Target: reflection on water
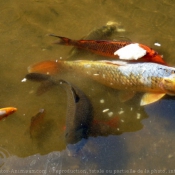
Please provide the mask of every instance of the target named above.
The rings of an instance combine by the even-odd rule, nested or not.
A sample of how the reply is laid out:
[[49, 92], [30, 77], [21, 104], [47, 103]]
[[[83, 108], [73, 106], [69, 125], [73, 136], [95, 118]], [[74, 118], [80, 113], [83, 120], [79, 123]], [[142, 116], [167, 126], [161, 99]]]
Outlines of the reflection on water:
[[[0, 26], [1, 40], [0, 44], [1, 68], [1, 107], [14, 106], [18, 108], [17, 112], [0, 122], [0, 165], [2, 169], [7, 170], [15, 169], [36, 170], [47, 170], [47, 175], [56, 170], [86, 170], [90, 174], [89, 170], [101, 170], [105, 170], [104, 174], [108, 174], [107, 170], [126, 170], [130, 169], [139, 170], [157, 170], [168, 171], [174, 168], [174, 130], [173, 126], [174, 120], [173, 110], [175, 103], [174, 98], [168, 99], [164, 99], [156, 103], [143, 108], [139, 106], [140, 95], [125, 103], [118, 102], [118, 92], [83, 77], [67, 73], [65, 76], [67, 80], [74, 84], [87, 94], [93, 104], [94, 112], [94, 118], [99, 121], [105, 121], [116, 117], [119, 121], [119, 125], [115, 127], [108, 127], [105, 131], [104, 126], [100, 133], [97, 129], [93, 131], [86, 144], [76, 157], [68, 157], [66, 147], [64, 140], [64, 132], [67, 101], [66, 94], [62, 88], [56, 87], [40, 96], [34, 95], [39, 84], [32, 82], [21, 83], [21, 81], [27, 72], [27, 67], [32, 64], [44, 60], [48, 60], [61, 58], [66, 58], [71, 48], [62, 46], [56, 46], [52, 45], [53, 39], [47, 36], [50, 32], [75, 39], [81, 38], [87, 35], [91, 30], [104, 25], [108, 21], [117, 21], [121, 27], [125, 28], [126, 32], [112, 36], [116, 39], [119, 35], [147, 45], [159, 52], [169, 64], [174, 65], [175, 61], [173, 53], [174, 49], [174, 34], [175, 30], [174, 13], [175, 5], [174, 1], [168, 0], [153, 1], [141, 0], [116, 0], [104, 1], [106, 0], [88, 1], [84, 0], [79, 3], [76, 1], [64, 0], [45, 1], [39, 0], [33, 0], [29, 2], [20, 0], [14, 1], [10, 0], [8, 1], [2, 0], [0, 3]], [[36, 139], [31, 139], [29, 130], [31, 119], [41, 107], [46, 110], [45, 123], [43, 126], [41, 135]], [[82, 58], [94, 58], [94, 55], [88, 54]], [[161, 43], [161, 47], [155, 46], [155, 42]], [[140, 174], [146, 174], [146, 172], [140, 172]], [[99, 174], [97, 171], [92, 174]]]

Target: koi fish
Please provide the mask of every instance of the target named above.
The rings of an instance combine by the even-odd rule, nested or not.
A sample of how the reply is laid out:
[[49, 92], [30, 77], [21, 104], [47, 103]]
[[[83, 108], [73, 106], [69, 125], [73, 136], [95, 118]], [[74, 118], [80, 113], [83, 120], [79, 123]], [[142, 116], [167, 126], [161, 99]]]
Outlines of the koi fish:
[[[121, 31], [121, 29], [118, 23], [116, 22], [110, 21], [106, 23], [107, 24], [101, 27], [97, 28], [96, 28], [91, 31], [90, 32], [87, 36], [83, 37], [84, 40], [98, 40], [102, 39], [102, 38], [106, 40], [109, 39], [110, 36], [116, 32]], [[85, 53], [81, 52], [83, 51], [77, 48], [78, 47], [73, 47], [70, 51], [68, 55], [69, 60], [70, 59], [75, 58], [77, 58], [77, 56], [81, 56]]]
[[[28, 81], [29, 80], [43, 83], [43, 81], [51, 82], [47, 84], [50, 84], [51, 86], [55, 85], [59, 85], [63, 86], [67, 93], [68, 99], [68, 109], [66, 110], [71, 110], [71, 112], [68, 112], [73, 114], [72, 108], [73, 109], [74, 109], [77, 101], [78, 101], [82, 98], [87, 101], [83, 104], [86, 105], [86, 104], [90, 105], [90, 101], [85, 95], [82, 91], [73, 85], [68, 82], [64, 81], [66, 80], [61, 80], [53, 79], [52, 76], [44, 74], [34, 73], [30, 73], [25, 76], [25, 77]], [[93, 121], [91, 123], [89, 134], [90, 135], [97, 135], [101, 134], [103, 135], [107, 134], [110, 129], [111, 128], [115, 129], [118, 127], [119, 123], [119, 117], [117, 116], [110, 118], [107, 120], [101, 120], [93, 119]], [[72, 131], [72, 136], [75, 135], [71, 139], [75, 140], [79, 140], [80, 139], [75, 139], [75, 136], [78, 133], [74, 131], [73, 133]], [[75, 110], [79, 111], [84, 110], [84, 107], [80, 107]], [[66, 140], [69, 136], [70, 138], [70, 134], [66, 134], [65, 135]], [[63, 130], [66, 131], [66, 126], [67, 125], [63, 126]], [[75, 90], [75, 87], [79, 93], [77, 94]], [[69, 122], [68, 117], [72, 115], [67, 115], [67, 119]], [[83, 138], [82, 135], [80, 134], [77, 135], [82, 137], [79, 138]], [[70, 97], [74, 99], [75, 100], [69, 100]], [[78, 121], [82, 118], [76, 118]], [[88, 136], [87, 132], [86, 134], [86, 138]], [[87, 115], [88, 119], [87, 120], [89, 119], [89, 115]], [[79, 115], [75, 115], [75, 117], [77, 116]], [[68, 130], [70, 129], [71, 128], [67, 129]], [[67, 131], [67, 132], [68, 133], [70, 132]], [[77, 146], [80, 147], [80, 146], [81, 145]], [[81, 91], [81, 95], [80, 93]]]
[[68, 82], [64, 81], [65, 80], [60, 80], [60, 85], [65, 89], [67, 93], [68, 103], [66, 119], [66, 125], [65, 138], [67, 146], [69, 153], [69, 155], [74, 155], [83, 147], [86, 142], [87, 137], [88, 139], [89, 129], [93, 116], [92, 113], [92, 106], [89, 99], [88, 98], [85, 94], [76, 87]]
[[87, 50], [91, 52], [93, 52], [99, 55], [117, 59], [122, 59], [130, 61], [134, 61], [138, 62], [138, 58], [139, 60], [139, 62], [153, 62], [161, 64], [166, 65], [165, 61], [163, 60], [161, 55], [160, 55], [155, 51], [151, 48], [145, 45], [137, 43], [135, 43], [127, 41], [118, 41], [98, 40], [73, 40], [65, 37], [59, 36], [57, 36], [53, 34], [49, 35], [52, 36], [56, 37], [60, 39], [59, 41], [55, 41], [54, 44], [58, 44], [70, 46], [74, 46], [81, 49]]
[[[54, 72], [58, 74], [62, 71], [60, 70], [71, 71], [76, 72], [82, 75], [84, 75], [102, 84], [112, 88], [125, 91], [134, 97], [135, 92], [146, 92], [142, 97], [140, 105], [146, 105], [154, 102], [162, 98], [165, 94], [175, 96], [175, 68], [167, 66], [154, 63], [130, 63], [119, 61], [105, 61], [107, 60], [99, 61], [88, 61], [84, 60], [70, 61], [59, 61], [46, 61], [33, 65], [28, 68], [29, 73], [42, 73], [48, 74]], [[43, 69], [42, 67], [43, 64]]]
[[1, 108], [0, 111], [0, 120], [8, 116], [9, 115], [13, 114], [16, 110], [17, 112], [17, 108], [11, 107], [7, 107], [5, 108]]
[[38, 133], [42, 130], [41, 129], [44, 119], [45, 111], [44, 109], [40, 109], [38, 113], [31, 118], [30, 129], [30, 137], [32, 138], [37, 137]]
[[113, 34], [116, 32], [118, 32], [122, 30], [122, 29], [119, 23], [112, 21], [108, 21], [106, 24], [98, 28], [96, 28], [90, 31], [89, 34], [88, 34], [84, 37], [83, 38], [83, 39], [88, 40], [94, 39], [97, 40], [104, 38], [102, 39], [107, 39]]

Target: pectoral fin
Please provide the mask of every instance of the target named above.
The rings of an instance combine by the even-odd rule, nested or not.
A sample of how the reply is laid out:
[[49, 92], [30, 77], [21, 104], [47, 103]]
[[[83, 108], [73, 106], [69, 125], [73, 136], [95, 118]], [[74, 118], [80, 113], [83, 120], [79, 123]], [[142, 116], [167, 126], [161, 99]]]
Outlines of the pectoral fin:
[[162, 98], [165, 94], [166, 93], [145, 93], [142, 98], [140, 104], [142, 106], [150, 104], [157, 101]]

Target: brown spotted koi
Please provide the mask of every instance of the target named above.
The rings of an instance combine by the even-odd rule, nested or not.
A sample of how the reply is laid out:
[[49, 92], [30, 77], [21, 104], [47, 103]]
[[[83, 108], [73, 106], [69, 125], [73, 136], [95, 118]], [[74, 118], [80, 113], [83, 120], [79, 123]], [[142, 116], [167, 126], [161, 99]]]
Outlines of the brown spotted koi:
[[[54, 42], [54, 44], [58, 44], [63, 45], [72, 46], [89, 51], [97, 54], [103, 56], [118, 59], [122, 59], [132, 61], [139, 61], [137, 60], [138, 58], [140, 63], [140, 61], [145, 62], [153, 62], [161, 64], [166, 65], [165, 61], [163, 60], [161, 55], [160, 55], [155, 51], [151, 48], [145, 45], [137, 43], [135, 43], [127, 41], [118, 41], [98, 40], [73, 40], [65, 37], [59, 36], [57, 36], [53, 34], [49, 35], [52, 36], [59, 38], [59, 40]], [[130, 52], [133, 51], [133, 47], [134, 48], [134, 54], [136, 55], [130, 55]], [[141, 54], [137, 55], [138, 51], [139, 48], [139, 53], [141, 49]], [[136, 46], [137, 51], [135, 49], [136, 48], [132, 46]], [[127, 53], [126, 54], [123, 56], [123, 53]], [[129, 54], [129, 58], [127, 54]]]
[[166, 94], [171, 95], [175, 95], [175, 68], [167, 66], [154, 63], [128, 63], [120, 61], [90, 61], [86, 60], [68, 61], [59, 61], [44, 61], [31, 66], [28, 69], [29, 73], [37, 73], [48, 74], [52, 75], [57, 73], [58, 74], [64, 71], [68, 72], [73, 71], [97, 81], [98, 82], [112, 88], [132, 92], [133, 94], [136, 92], [146, 92], [141, 101], [141, 105], [145, 105], [156, 101], [163, 97]]
[[33, 73], [52, 74], [59, 74], [63, 70], [76, 72], [82, 75], [84, 75], [100, 83], [112, 88], [122, 90], [129, 93], [134, 95], [135, 92], [147, 92], [143, 95], [140, 105], [144, 105], [152, 103], [160, 99], [166, 94], [175, 96], [175, 68], [167, 66], [154, 63], [130, 63], [119, 61], [88, 61], [84, 60], [70, 61], [55, 61], [46, 61], [38, 63], [29, 67], [28, 69], [29, 73]]

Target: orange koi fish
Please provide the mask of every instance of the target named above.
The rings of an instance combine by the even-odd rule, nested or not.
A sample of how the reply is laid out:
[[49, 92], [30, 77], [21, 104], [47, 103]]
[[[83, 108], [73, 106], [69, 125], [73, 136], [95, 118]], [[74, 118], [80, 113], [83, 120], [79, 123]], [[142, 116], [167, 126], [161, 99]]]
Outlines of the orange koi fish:
[[8, 115], [13, 114], [16, 110], [17, 112], [17, 108], [11, 107], [7, 107], [5, 108], [1, 108], [0, 111], [0, 120], [8, 116]]
[[[53, 43], [58, 44], [72, 46], [92, 52], [97, 54], [100, 55], [112, 58], [128, 60], [129, 61], [134, 61], [138, 62], [138, 58], [139, 60], [139, 62], [153, 62], [161, 64], [166, 65], [165, 61], [163, 60], [161, 55], [160, 55], [155, 51], [151, 48], [147, 46], [142, 44], [125, 41], [118, 41], [98, 40], [72, 40], [68, 38], [64, 37], [58, 36], [52, 34], [49, 36], [53, 36], [56, 37], [60, 39], [59, 41], [56, 41]], [[139, 48], [142, 52], [141, 55], [135, 58], [135, 56], [131, 55], [130, 57], [130, 52], [133, 51], [133, 46], [131, 49], [128, 47], [125, 46], [127, 46], [134, 45], [138, 45], [136, 52], [134, 49], [134, 51], [137, 56], [138, 52], [137, 54]], [[127, 54], [127, 56], [124, 55], [124, 57], [120, 54], [120, 50]], [[128, 56], [129, 54], [129, 58]]]
[[[55, 72], [55, 73], [59, 74], [61, 70], [70, 71], [76, 72], [80, 74], [88, 77], [100, 83], [112, 88], [124, 91], [130, 94], [134, 95], [135, 92], [146, 92], [141, 101], [141, 105], [144, 105], [152, 103], [160, 99], [166, 94], [175, 96], [175, 68], [167, 66], [154, 63], [129, 63], [121, 61], [108, 61], [104, 60], [100, 61], [76, 60], [78, 61], [46, 61], [33, 65], [28, 68], [29, 73], [40, 73], [47, 74]], [[43, 69], [41, 68], [43, 64]], [[51, 70], [49, 73], [49, 68]]]

